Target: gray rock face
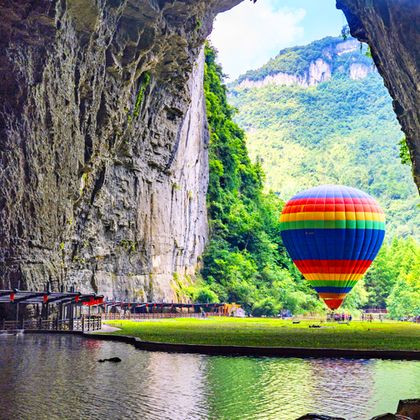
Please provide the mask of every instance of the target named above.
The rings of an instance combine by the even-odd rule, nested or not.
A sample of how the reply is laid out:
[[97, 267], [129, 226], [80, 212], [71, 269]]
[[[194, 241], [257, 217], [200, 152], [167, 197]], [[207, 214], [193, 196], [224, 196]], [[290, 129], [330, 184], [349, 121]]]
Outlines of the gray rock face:
[[237, 4], [239, 0], [184, 1], [144, 0], [6, 0], [0, 4], [0, 78], [1, 82], [0, 137], [0, 288], [40, 289], [49, 280], [55, 289], [62, 285], [74, 285], [81, 291], [94, 290], [110, 297], [177, 300], [181, 283], [194, 274], [207, 237], [205, 197], [208, 179], [207, 148], [208, 137], [202, 88], [203, 56], [200, 52], [215, 14]]
[[374, 61], [393, 99], [394, 110], [406, 136], [413, 164], [414, 179], [420, 191], [420, 83], [419, 75], [420, 67], [420, 2], [416, 0], [380, 0], [376, 1], [366, 0], [337, 0], [337, 7], [343, 10], [348, 21], [352, 35], [362, 41], [369, 43]]
[[[207, 135], [201, 82], [203, 62], [199, 54], [216, 14], [238, 4], [242, 0], [2, 0], [0, 8], [0, 288], [40, 289], [49, 280], [56, 290], [60, 285], [74, 285], [83, 291], [94, 290], [110, 297], [175, 300], [180, 297], [180, 287], [195, 270], [207, 236], [205, 197], [207, 185]], [[375, 61], [395, 101], [394, 106], [412, 151], [416, 181], [420, 186], [420, 130], [418, 76], [418, 47], [419, 6], [417, 0], [394, 1], [338, 0], [338, 4], [347, 14], [353, 35], [370, 43]]]

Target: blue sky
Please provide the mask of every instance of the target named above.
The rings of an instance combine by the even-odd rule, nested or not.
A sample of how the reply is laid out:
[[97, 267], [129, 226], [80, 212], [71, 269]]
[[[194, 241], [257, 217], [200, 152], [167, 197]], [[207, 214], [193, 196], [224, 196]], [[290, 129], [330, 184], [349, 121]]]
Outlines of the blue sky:
[[244, 0], [241, 4], [229, 11], [219, 15], [216, 19], [210, 39], [219, 52], [219, 60], [223, 66], [224, 72], [229, 75], [231, 80], [248, 70], [257, 68], [277, 54], [280, 49], [287, 47], [306, 44], [314, 40], [330, 35], [339, 35], [342, 27], [346, 22], [343, 13], [335, 8], [335, 0], [258, 0], [255, 4], [248, 0]]

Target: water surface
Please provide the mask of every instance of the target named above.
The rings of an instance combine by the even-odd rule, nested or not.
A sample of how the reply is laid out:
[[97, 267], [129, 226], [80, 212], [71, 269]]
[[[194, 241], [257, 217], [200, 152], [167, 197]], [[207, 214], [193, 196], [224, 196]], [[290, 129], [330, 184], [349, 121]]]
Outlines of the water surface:
[[[212, 356], [139, 351], [129, 344], [102, 341], [75, 336], [43, 335], [28, 334], [17, 336], [0, 335], [0, 419], [104, 419], [265, 419], [294, 419], [308, 412], [342, 416], [348, 419], [365, 419], [384, 412], [395, 412], [399, 399], [420, 397], [420, 362], [367, 360], [323, 359], [292, 359]], [[118, 356], [123, 360], [120, 364], [98, 363], [97, 359]]]

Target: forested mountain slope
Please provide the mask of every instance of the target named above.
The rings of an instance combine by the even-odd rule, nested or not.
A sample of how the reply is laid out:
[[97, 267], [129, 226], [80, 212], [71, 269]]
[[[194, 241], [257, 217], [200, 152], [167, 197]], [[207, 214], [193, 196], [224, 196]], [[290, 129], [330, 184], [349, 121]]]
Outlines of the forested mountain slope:
[[393, 112], [390, 98], [381, 78], [374, 69], [372, 61], [355, 40], [329, 37], [306, 46], [285, 49], [258, 70], [249, 71], [230, 86], [229, 102], [238, 110], [234, 120], [246, 131], [248, 148], [252, 160], [259, 160], [266, 174], [266, 188], [273, 191], [286, 200], [300, 190], [320, 184], [335, 183], [350, 185], [366, 191], [379, 200], [386, 214], [388, 238], [398, 235], [404, 237], [413, 236], [419, 238], [420, 213], [417, 206], [419, 202], [409, 166], [401, 164], [399, 143], [403, 135]]
[[287, 309], [297, 313], [322, 309], [315, 293], [303, 279], [288, 256], [281, 241], [279, 216], [283, 203], [274, 193], [263, 193], [264, 174], [259, 163], [252, 163], [248, 155], [244, 131], [232, 120], [233, 110], [227, 103], [226, 89], [222, 81], [222, 68], [215, 63], [215, 51], [207, 46], [204, 83], [207, 114], [210, 131], [209, 158], [210, 173], [207, 200], [210, 234], [210, 239], [203, 257], [202, 284], [197, 284], [191, 292], [192, 299], [199, 302], [224, 301], [241, 303], [246, 310], [256, 315], [276, 315], [280, 309]]
[[[285, 251], [280, 234], [279, 216], [284, 203], [275, 193], [264, 193], [265, 174], [259, 161], [253, 163], [249, 157], [245, 133], [232, 119], [234, 111], [227, 101], [222, 69], [216, 63], [215, 51], [207, 46], [204, 81], [207, 115], [210, 131], [209, 158], [210, 174], [207, 201], [210, 231], [210, 239], [203, 257], [202, 279], [186, 291], [193, 300], [201, 302], [224, 301], [241, 303], [245, 309], [256, 315], [276, 315], [280, 309], [294, 313], [325, 310], [325, 306], [316, 298], [316, 294], [303, 279]], [[395, 239], [384, 245], [364, 280], [360, 280], [344, 302], [343, 309], [351, 310], [369, 306], [388, 307], [392, 317], [397, 318], [420, 315], [420, 247], [413, 238]]]
[[[240, 303], [255, 315], [276, 315], [280, 309], [295, 313], [324, 310], [323, 306], [303, 279], [286, 253], [280, 238], [279, 219], [284, 200], [299, 190], [323, 182], [341, 182], [367, 190], [380, 200], [391, 222], [388, 226], [389, 239], [397, 233], [408, 238], [394, 239], [384, 245], [364, 280], [360, 280], [344, 302], [344, 309], [351, 310], [371, 306], [388, 307], [392, 318], [420, 315], [420, 247], [411, 236], [418, 224], [415, 189], [407, 167], [401, 166], [398, 143], [402, 137], [392, 111], [389, 98], [373, 68], [365, 66], [368, 59], [363, 53], [358, 63], [359, 46], [353, 42], [342, 45], [340, 40], [323, 40], [325, 60], [314, 59], [319, 64], [299, 67], [296, 73], [286, 76], [276, 72], [273, 60], [268, 71], [249, 73], [232, 87], [232, 100], [239, 108], [237, 119], [248, 131], [248, 136], [232, 118], [236, 115], [227, 100], [221, 67], [215, 63], [215, 51], [207, 47], [204, 85], [207, 113], [210, 130], [210, 179], [207, 200], [210, 231], [210, 240], [203, 258], [202, 281], [193, 286], [189, 293], [193, 299], [201, 302], [221, 300]], [[348, 65], [334, 65], [333, 50], [349, 55]], [[274, 193], [264, 193], [264, 184], [271, 188], [278, 186]], [[250, 159], [247, 144], [252, 152], [255, 160]], [[296, 77], [291, 82], [287, 76]]]

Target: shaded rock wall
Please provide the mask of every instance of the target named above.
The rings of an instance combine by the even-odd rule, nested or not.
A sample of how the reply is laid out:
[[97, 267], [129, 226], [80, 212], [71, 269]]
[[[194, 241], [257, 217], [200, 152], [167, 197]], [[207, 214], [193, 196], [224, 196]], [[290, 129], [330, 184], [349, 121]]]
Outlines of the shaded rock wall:
[[414, 179], [420, 190], [420, 80], [419, 76], [420, 66], [420, 2], [416, 0], [337, 0], [337, 8], [343, 10], [348, 21], [352, 35], [360, 40], [369, 44], [371, 48], [372, 55], [379, 72], [383, 77], [386, 85], [393, 99], [393, 105], [398, 119], [406, 136], [412, 159]]
[[78, 289], [99, 291], [110, 297], [176, 300], [177, 281], [194, 274], [207, 237], [205, 196], [207, 187], [207, 132], [202, 88], [203, 58], [200, 51], [215, 14], [236, 4], [240, 0], [183, 1], [125, 0], [1, 0], [0, 6], [0, 287], [41, 288], [47, 280], [55, 287], [75, 284]]
[[[137, 297], [143, 299], [176, 299], [177, 280], [194, 272], [206, 239], [205, 193], [207, 185], [207, 133], [201, 87], [202, 63], [199, 53], [216, 14], [237, 4], [241, 0], [0, 0], [0, 287], [40, 288], [48, 279], [54, 286], [75, 284], [83, 290], [93, 290], [120, 297]], [[420, 185], [418, 50], [419, 5], [417, 0], [337, 0], [348, 18], [353, 35], [370, 43], [375, 61], [393, 98], [396, 112], [406, 134], [415, 166], [416, 182]]]

